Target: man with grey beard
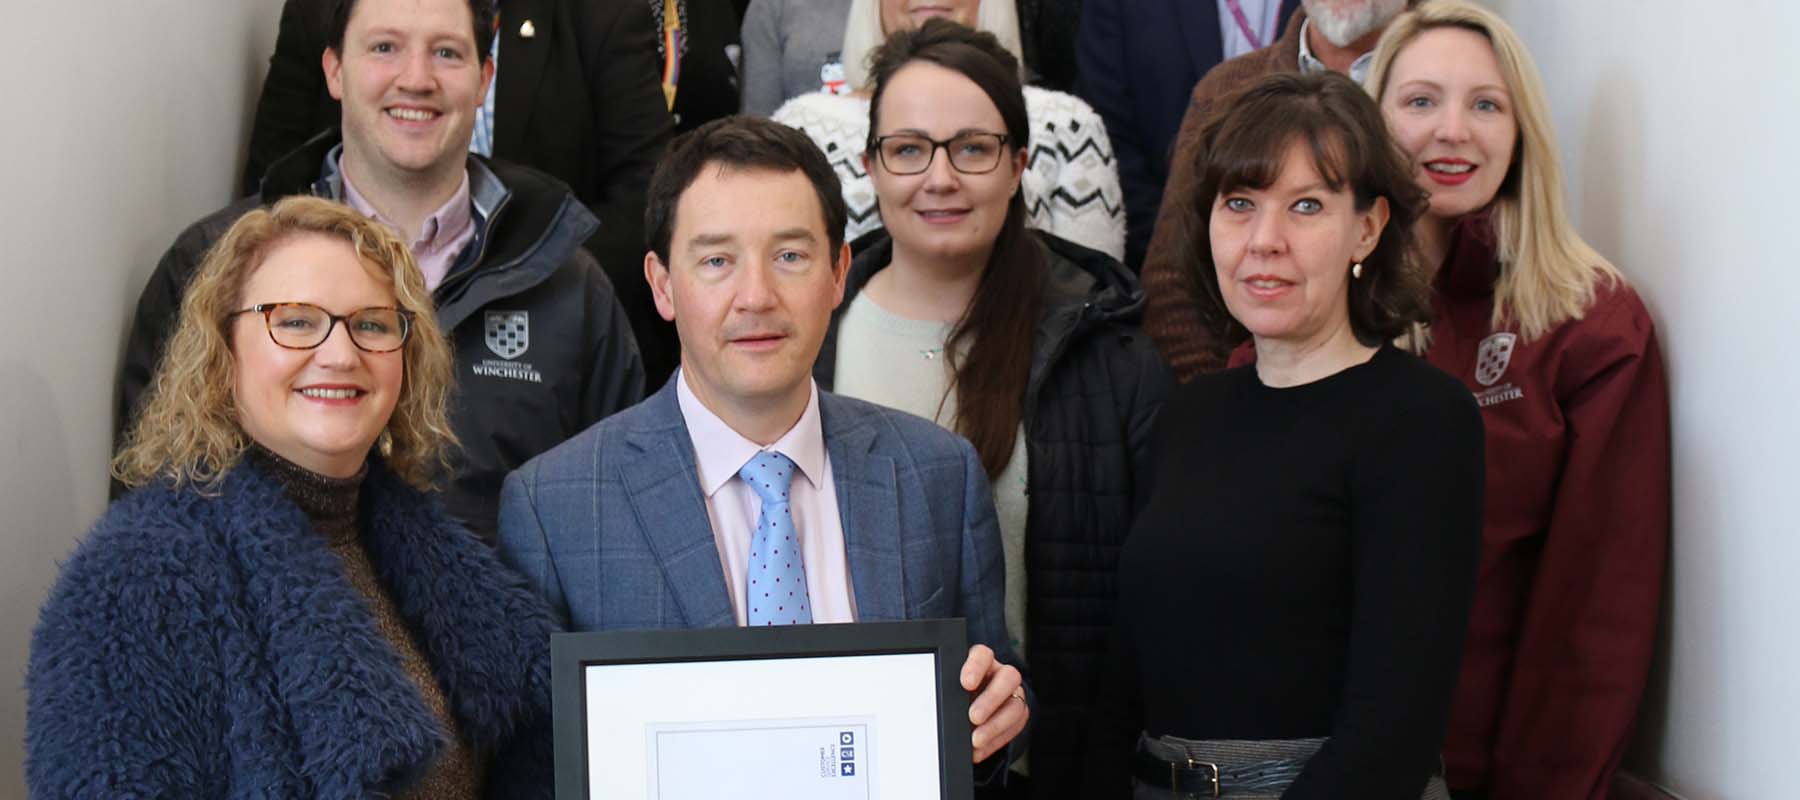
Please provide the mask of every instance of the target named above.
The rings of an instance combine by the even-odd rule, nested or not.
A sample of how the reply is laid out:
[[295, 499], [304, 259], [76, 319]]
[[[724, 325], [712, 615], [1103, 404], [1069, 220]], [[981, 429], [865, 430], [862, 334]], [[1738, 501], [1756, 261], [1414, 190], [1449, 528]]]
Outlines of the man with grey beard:
[[1170, 363], [1180, 381], [1185, 382], [1199, 374], [1224, 368], [1227, 353], [1204, 331], [1193, 303], [1187, 270], [1169, 232], [1170, 198], [1181, 198], [1194, 191], [1200, 177], [1195, 171], [1200, 128], [1211, 110], [1224, 99], [1271, 73], [1333, 70], [1361, 82], [1371, 59], [1371, 52], [1387, 25], [1411, 4], [1406, 0], [1305, 0], [1287, 23], [1282, 37], [1269, 46], [1226, 61], [1208, 71], [1193, 89], [1192, 98], [1174, 145], [1169, 179], [1163, 194], [1164, 201], [1140, 273], [1148, 301], [1143, 326]]

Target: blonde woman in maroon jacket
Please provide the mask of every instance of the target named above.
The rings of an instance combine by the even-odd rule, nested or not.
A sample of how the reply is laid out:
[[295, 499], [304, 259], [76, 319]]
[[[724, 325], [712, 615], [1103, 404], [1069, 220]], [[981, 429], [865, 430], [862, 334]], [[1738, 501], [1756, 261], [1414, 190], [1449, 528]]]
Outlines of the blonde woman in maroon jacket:
[[1670, 534], [1670, 437], [1664, 369], [1651, 318], [1620, 272], [1579, 237], [1566, 218], [1557, 151], [1540, 79], [1528, 54], [1510, 27], [1486, 9], [1452, 0], [1423, 4], [1393, 21], [1378, 45], [1367, 81], [1395, 138], [1412, 158], [1417, 182], [1431, 194], [1430, 209], [1416, 229], [1428, 264], [1437, 266], [1433, 323], [1422, 342], [1430, 362], [1460, 379], [1475, 393], [1486, 425], [1487, 483], [1483, 549], [1470, 627], [1446, 747], [1450, 784], [1462, 797], [1603, 799], [1630, 735], [1651, 657]]

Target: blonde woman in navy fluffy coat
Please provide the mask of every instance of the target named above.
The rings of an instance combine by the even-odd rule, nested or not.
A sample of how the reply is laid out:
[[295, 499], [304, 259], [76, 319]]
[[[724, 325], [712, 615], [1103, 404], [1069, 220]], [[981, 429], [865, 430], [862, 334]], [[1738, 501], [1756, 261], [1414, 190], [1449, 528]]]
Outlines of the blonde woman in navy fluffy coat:
[[243, 217], [217, 245], [190, 287], [144, 414], [113, 465], [114, 476], [138, 489], [113, 505], [69, 558], [41, 613], [29, 662], [26, 772], [32, 797], [549, 797], [548, 619], [518, 581], [427, 492], [455, 443], [446, 418], [451, 351], [435, 323], [422, 277], [402, 244], [378, 224], [323, 199], [293, 198]]

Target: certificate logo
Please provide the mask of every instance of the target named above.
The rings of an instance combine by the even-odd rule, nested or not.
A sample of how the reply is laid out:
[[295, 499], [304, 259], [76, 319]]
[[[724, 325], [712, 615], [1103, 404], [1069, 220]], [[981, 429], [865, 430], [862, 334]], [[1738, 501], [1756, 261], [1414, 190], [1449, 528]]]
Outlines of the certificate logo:
[[838, 754], [839, 758], [839, 777], [852, 777], [856, 776], [855, 751], [854, 743], [856, 738], [853, 731], [840, 731], [838, 738], [839, 742]]

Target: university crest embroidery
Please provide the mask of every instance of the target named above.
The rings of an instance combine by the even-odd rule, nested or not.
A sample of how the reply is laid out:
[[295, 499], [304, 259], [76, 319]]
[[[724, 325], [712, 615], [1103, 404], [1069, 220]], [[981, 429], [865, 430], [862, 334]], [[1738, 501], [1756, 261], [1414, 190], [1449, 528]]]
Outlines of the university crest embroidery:
[[1478, 351], [1475, 378], [1480, 385], [1486, 387], [1493, 386], [1505, 373], [1516, 345], [1517, 335], [1509, 332], [1491, 334], [1480, 343]]
[[530, 343], [528, 312], [522, 311], [487, 311], [485, 315], [485, 335], [486, 344], [492, 352], [504, 359], [515, 359], [526, 352]]

